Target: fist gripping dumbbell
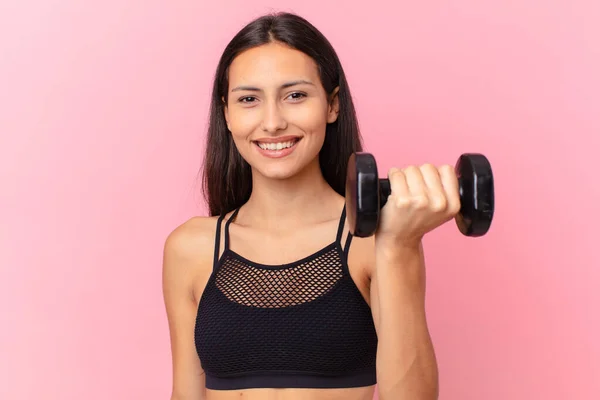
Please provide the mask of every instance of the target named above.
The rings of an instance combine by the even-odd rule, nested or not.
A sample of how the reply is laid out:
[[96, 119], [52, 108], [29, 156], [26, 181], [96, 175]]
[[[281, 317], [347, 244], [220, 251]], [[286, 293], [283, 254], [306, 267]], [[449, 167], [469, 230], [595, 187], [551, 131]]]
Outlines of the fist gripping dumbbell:
[[[379, 221], [380, 211], [385, 204], [391, 192], [389, 180], [379, 178], [375, 159], [371, 154], [363, 152], [351, 154], [348, 165], [346, 184], [346, 206], [350, 232], [356, 237], [367, 237], [372, 235], [376, 232]], [[460, 232], [465, 236], [476, 237], [485, 235], [489, 229], [494, 215], [494, 184], [491, 166], [488, 160], [484, 155], [475, 153], [468, 153], [460, 156], [455, 165], [455, 170], [458, 178], [461, 207], [455, 219]]]

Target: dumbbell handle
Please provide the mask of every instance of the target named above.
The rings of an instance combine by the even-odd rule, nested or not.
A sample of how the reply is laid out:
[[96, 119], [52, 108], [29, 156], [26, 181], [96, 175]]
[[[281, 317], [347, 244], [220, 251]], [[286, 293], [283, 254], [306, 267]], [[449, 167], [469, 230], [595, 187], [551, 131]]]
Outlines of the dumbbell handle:
[[[379, 187], [380, 191], [379, 195], [380, 201], [379, 199], [380, 208], [383, 208], [387, 202], [388, 197], [391, 195], [391, 186], [388, 178], [380, 178], [379, 181]], [[461, 203], [461, 207], [464, 203], [463, 196], [463, 180], [459, 177], [459, 193]]]
[[391, 187], [390, 182], [388, 178], [384, 178], [379, 180], [379, 186], [380, 194], [379, 192], [380, 201], [379, 199], [380, 208], [383, 208], [384, 206], [387, 202], [388, 198], [391, 194]]

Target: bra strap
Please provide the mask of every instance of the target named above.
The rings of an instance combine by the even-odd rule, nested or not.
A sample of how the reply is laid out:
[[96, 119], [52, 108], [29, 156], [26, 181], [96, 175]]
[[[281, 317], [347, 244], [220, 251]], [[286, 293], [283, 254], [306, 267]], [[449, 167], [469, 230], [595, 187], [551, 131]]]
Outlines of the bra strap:
[[352, 241], [353, 235], [349, 232], [348, 232], [344, 247], [343, 254], [346, 260], [347, 260], [351, 241]]
[[341, 241], [345, 222], [346, 216], [346, 205], [344, 205], [341, 215], [338, 227], [338, 229], [336, 237], [336, 242], [337, 242], [341, 245]]
[[230, 244], [229, 237], [229, 226], [233, 220], [234, 220], [238, 213], [240, 209], [241, 208], [237, 208], [228, 220], [225, 225], [225, 236], [224, 251], [227, 251], [229, 248], [229, 242]]
[[[341, 241], [343, 233], [346, 217], [346, 205], [344, 205], [340, 219], [340, 221], [336, 238], [337, 243], [339, 244], [340, 248], [342, 248], [342, 243]], [[346, 265], [349, 250], [353, 235], [349, 231], [346, 238], [343, 248], [343, 253], [342, 255], [344, 259], [344, 265]]]
[[221, 225], [224, 218], [225, 214], [221, 214], [218, 219], [217, 222], [216, 227], [214, 256], [213, 267], [215, 270], [219, 259], [220, 237], [221, 233]]

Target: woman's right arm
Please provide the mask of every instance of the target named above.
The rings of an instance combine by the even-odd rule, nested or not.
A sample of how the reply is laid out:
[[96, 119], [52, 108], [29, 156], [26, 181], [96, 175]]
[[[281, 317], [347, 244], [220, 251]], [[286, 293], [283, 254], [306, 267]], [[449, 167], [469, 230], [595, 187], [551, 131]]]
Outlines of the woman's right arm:
[[194, 294], [194, 285], [200, 282], [205, 283], [210, 274], [213, 248], [210, 239], [214, 240], [214, 234], [209, 227], [215, 228], [209, 218], [197, 217], [186, 222], [170, 233], [165, 242], [163, 256], [163, 270], [162, 274], [163, 294], [169, 328], [172, 359], [172, 387], [171, 400], [205, 400], [205, 383], [204, 374], [196, 351], [194, 339], [194, 327], [196, 318], [197, 304], [196, 299], [200, 297], [201, 293]]

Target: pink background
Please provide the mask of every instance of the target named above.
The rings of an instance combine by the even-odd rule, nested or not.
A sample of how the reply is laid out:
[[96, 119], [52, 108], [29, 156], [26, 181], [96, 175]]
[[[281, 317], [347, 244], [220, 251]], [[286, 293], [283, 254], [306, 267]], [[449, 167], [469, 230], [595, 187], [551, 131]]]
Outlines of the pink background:
[[0, 5], [0, 327], [0, 399], [40, 399], [49, 400], [168, 399], [171, 382], [171, 359], [161, 289], [161, 248], [169, 231], [194, 214], [204, 213], [196, 175], [200, 165], [211, 81], [220, 52], [235, 32], [253, 17], [270, 10], [291, 10], [306, 16], [331, 39], [345, 67], [356, 101], [367, 148], [377, 156], [381, 170], [414, 162], [453, 163], [462, 152], [481, 151], [490, 157], [496, 177], [497, 212], [490, 235], [479, 239], [462, 238], [452, 222], [426, 237], [429, 320], [441, 371], [441, 400], [600, 399], [600, 259], [598, 249], [600, 94], [600, 7], [598, 1], [402, 1], [357, 3], [266, 1], [200, 1], [112, 0], [103, 2], [7, 0]]

